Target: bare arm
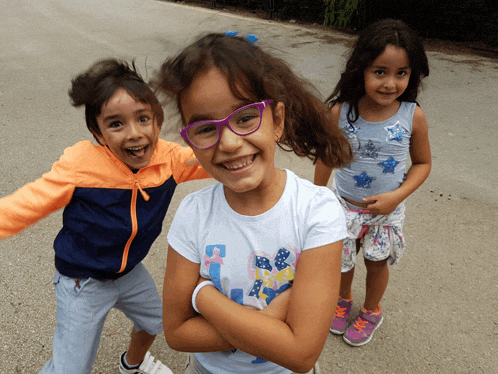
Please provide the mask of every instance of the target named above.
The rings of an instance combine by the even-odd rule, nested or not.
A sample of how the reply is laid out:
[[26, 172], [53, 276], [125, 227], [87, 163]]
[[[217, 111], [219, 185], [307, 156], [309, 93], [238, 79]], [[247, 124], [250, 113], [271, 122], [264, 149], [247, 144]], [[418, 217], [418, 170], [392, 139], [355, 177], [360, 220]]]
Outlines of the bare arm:
[[326, 165], [319, 159], [318, 159], [315, 166], [314, 180], [314, 184], [318, 186], [327, 186], [328, 183], [333, 170], [334, 169]]
[[[327, 186], [328, 183], [333, 170], [333, 168], [326, 165], [320, 160], [317, 160], [315, 167], [314, 180], [314, 184], [320, 186]], [[342, 109], [342, 104], [335, 104], [331, 109], [331, 117], [333, 125], [337, 126], [339, 122], [341, 109]]]
[[166, 272], [164, 281], [163, 292], [163, 321], [165, 337], [169, 346], [173, 349], [178, 351], [195, 352], [208, 352], [226, 350], [234, 348], [211, 325], [205, 318], [197, 314], [193, 309], [191, 301], [192, 294], [199, 280], [199, 273], [200, 265], [192, 262], [188, 260], [179, 254], [169, 245], [168, 251]]
[[421, 108], [417, 106], [414, 114], [412, 126], [412, 133], [410, 143], [410, 155], [412, 164], [408, 171], [406, 179], [399, 188], [391, 192], [372, 196], [363, 199], [364, 202], [370, 203], [367, 208], [374, 214], [381, 214], [386, 215], [391, 213], [396, 207], [416, 190], [427, 178], [431, 170], [431, 154], [428, 133], [428, 127], [426, 118]]
[[223, 295], [216, 288], [209, 286], [202, 288], [197, 296], [196, 303], [201, 313], [229, 343], [252, 355], [269, 360], [294, 371], [301, 372], [309, 371], [318, 359], [326, 340], [339, 293], [342, 240], [338, 242], [305, 251], [301, 254], [298, 267], [290, 296], [288, 312], [285, 322], [239, 305]]

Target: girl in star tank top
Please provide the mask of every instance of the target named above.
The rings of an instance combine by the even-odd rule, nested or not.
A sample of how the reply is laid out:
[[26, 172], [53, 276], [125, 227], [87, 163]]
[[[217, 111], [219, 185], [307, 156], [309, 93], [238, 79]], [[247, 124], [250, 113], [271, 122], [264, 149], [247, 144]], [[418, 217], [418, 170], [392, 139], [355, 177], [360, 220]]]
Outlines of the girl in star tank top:
[[[359, 35], [345, 69], [334, 91], [327, 100], [334, 122], [347, 134], [355, 153], [355, 159], [349, 166], [335, 170], [333, 188], [345, 211], [349, 237], [344, 240], [342, 259], [340, 295], [336, 312], [330, 331], [342, 335], [347, 344], [358, 346], [368, 343], [383, 320], [380, 303], [388, 284], [389, 274], [388, 264], [396, 264], [400, 259], [406, 247], [402, 232], [405, 213], [404, 200], [424, 182], [431, 170], [431, 157], [426, 117], [416, 101], [421, 79], [429, 74], [428, 61], [421, 41], [413, 30], [401, 21], [387, 19], [372, 24]], [[351, 288], [353, 280], [357, 253], [362, 249], [367, 272], [365, 300], [359, 314], [348, 327], [348, 318], [353, 302]], [[315, 170], [315, 185], [327, 185], [333, 169], [318, 160]], [[405, 174], [407, 156], [410, 155], [411, 165]]]

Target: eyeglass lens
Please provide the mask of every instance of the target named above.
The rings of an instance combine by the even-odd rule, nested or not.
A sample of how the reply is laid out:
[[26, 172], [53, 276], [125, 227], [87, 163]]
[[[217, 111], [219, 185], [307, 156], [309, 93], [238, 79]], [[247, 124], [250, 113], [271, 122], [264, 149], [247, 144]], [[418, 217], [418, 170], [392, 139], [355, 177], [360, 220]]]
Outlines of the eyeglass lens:
[[[233, 132], [239, 135], [246, 135], [253, 131], [260, 125], [261, 119], [261, 110], [256, 106], [248, 106], [250, 107], [242, 108], [232, 113], [228, 119], [229, 125]], [[213, 146], [219, 140], [219, 128], [216, 123], [203, 123], [191, 127], [187, 132], [188, 139], [196, 146], [201, 148]]]

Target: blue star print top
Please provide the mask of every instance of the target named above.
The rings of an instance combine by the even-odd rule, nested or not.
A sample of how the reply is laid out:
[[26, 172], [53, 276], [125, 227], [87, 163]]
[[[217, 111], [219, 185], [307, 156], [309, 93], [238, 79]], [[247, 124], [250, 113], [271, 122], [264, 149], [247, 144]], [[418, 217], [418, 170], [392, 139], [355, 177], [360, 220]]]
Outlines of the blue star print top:
[[384, 121], [374, 123], [366, 121], [360, 117], [352, 124], [347, 121], [348, 104], [344, 102], [341, 112], [339, 127], [345, 132], [351, 143], [355, 154], [355, 159], [349, 166], [336, 170], [335, 183], [340, 196], [359, 202], [365, 197], [392, 191], [399, 188], [405, 177], [406, 163], [409, 152], [412, 124], [416, 103], [408, 102], [402, 102], [397, 112], [390, 118]]

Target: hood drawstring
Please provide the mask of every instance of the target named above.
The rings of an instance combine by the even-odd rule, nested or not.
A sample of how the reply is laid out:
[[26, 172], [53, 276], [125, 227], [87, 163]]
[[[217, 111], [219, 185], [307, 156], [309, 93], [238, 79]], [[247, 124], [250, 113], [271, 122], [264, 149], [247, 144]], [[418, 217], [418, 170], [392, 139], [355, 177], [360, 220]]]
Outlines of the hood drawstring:
[[142, 189], [137, 179], [135, 179], [135, 182], [141, 194], [145, 201], [148, 201], [150, 198], [148, 194]]

